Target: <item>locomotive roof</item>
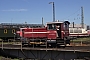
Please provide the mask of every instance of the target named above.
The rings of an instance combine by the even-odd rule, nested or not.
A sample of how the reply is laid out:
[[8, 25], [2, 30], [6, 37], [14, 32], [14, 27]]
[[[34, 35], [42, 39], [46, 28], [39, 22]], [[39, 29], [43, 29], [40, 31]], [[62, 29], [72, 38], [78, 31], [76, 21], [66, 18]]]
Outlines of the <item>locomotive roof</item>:
[[70, 23], [67, 21], [56, 21], [54, 22], [47, 22], [47, 24], [51, 24], [62, 23]]
[[27, 24], [15, 23], [1, 23], [1, 25], [17, 25], [15, 26], [22, 25], [35, 25], [33, 26], [38, 25], [36, 26], [40, 25], [41, 26], [43, 24]]
[[0, 28], [7, 27], [9, 28], [10, 26], [10, 28], [13, 27], [19, 28], [22, 27], [27, 27], [25, 26], [32, 27], [42, 27], [44, 25], [40, 24], [26, 24], [14, 23], [1, 23], [0, 26]]

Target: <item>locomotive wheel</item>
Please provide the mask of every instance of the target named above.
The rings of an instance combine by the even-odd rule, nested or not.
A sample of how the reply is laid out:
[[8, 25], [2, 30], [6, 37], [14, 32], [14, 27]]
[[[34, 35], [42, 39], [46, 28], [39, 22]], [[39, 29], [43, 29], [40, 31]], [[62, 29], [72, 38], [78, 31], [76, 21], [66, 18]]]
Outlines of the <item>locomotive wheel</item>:
[[52, 43], [51, 46], [53, 48], [57, 47], [56, 46], [56, 43]]
[[59, 44], [56, 44], [57, 49], [59, 46]]
[[22, 45], [23, 48], [25, 46], [23, 42]]
[[49, 45], [48, 42], [46, 46], [47, 46], [48, 49]]
[[34, 48], [35, 46], [36, 48], [36, 44], [32, 44]]
[[37, 47], [40, 47], [40, 44], [37, 44]]
[[66, 38], [64, 38], [64, 46], [66, 46]]

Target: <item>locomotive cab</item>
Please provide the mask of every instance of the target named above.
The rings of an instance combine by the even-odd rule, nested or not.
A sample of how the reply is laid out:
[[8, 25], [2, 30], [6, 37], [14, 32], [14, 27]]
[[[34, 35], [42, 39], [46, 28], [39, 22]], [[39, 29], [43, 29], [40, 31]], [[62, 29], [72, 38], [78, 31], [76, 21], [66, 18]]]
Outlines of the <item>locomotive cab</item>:
[[63, 21], [65, 22], [51, 22], [47, 23], [47, 30], [50, 31], [56, 31], [56, 38], [61, 38], [64, 39], [62, 38], [67, 36], [68, 38], [69, 34], [69, 24], [71, 24], [67, 21]]
[[[47, 23], [47, 31], [51, 32], [47, 35], [49, 35], [48, 38], [49, 39], [51, 40], [47, 40], [49, 41], [50, 44], [51, 42], [51, 45], [55, 44], [53, 45], [57, 44], [64, 45], [65, 44], [66, 46], [67, 42], [69, 45], [70, 41], [68, 38], [69, 36], [69, 24], [71, 24], [67, 21], [61, 22], [57, 21], [55, 22], [51, 22]], [[52, 31], [53, 31], [53, 32], [52, 33]], [[53, 37], [52, 38], [52, 36], [53, 36]], [[52, 39], [50, 39], [50, 38], [51, 38]], [[53, 42], [52, 43], [52, 41], [53, 41]]]
[[57, 22], [52, 22], [54, 23], [48, 23], [47, 26], [47, 30], [50, 31], [52, 31], [50, 30], [56, 31], [57, 34], [56, 35], [57, 38], [61, 38], [61, 23]]

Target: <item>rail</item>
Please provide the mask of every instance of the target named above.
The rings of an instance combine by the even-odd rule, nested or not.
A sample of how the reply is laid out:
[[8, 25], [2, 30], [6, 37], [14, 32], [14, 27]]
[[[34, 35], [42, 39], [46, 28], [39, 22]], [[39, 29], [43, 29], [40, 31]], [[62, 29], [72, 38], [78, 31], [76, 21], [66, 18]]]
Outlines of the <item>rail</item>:
[[[15, 45], [16, 46], [20, 46], [21, 52], [23, 49], [22, 40], [18, 41], [10, 39], [11, 40], [3, 41], [5, 40], [0, 40], [0, 45], [2, 49], [2, 50], [6, 47], [13, 47]], [[47, 46], [47, 39], [46, 42], [41, 43], [46, 45], [43, 47], [46, 47], [46, 52], [48, 47]], [[34, 43], [32, 41], [31, 44], [33, 44], [33, 46], [31, 47], [35, 48], [37, 47], [34, 47]], [[37, 44], [38, 44], [38, 43], [37, 42]], [[28, 45], [27, 44], [27, 46], [28, 46]]]
[[[3, 51], [4, 47], [8, 47], [11, 46], [9, 47], [14, 46], [16, 47], [19, 46], [22, 52], [23, 49], [22, 40], [18, 41], [17, 40], [13, 41], [8, 40], [7, 42], [3, 40], [0, 39], [0, 46], [2, 49]], [[83, 43], [83, 40], [80, 41], [82, 42], [77, 43], [73, 40], [72, 39], [70, 45], [66, 45], [66, 48], [68, 46], [72, 46], [74, 51], [75, 49], [75, 47], [80, 46], [90, 46], [90, 43], [86, 44], [88, 43]], [[46, 45], [34, 46], [34, 44], [32, 43], [33, 46], [30, 46], [26, 45], [26, 46], [34, 48], [40, 48], [44, 47], [46, 50], [46, 52], [48, 48], [52, 48], [50, 46], [48, 47], [47, 43], [47, 39], [46, 42], [43, 43]], [[52, 47], [55, 48], [60, 48], [58, 47]], [[38, 45], [38, 44], [37, 43], [37, 45]]]

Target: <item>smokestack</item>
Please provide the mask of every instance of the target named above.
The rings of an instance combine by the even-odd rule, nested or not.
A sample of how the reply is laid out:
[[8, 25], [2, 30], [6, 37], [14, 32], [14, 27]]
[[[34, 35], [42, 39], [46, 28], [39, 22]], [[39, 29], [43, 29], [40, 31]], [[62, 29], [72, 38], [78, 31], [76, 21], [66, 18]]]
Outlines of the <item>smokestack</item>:
[[73, 29], [74, 27], [74, 21], [73, 23]]
[[43, 20], [43, 16], [42, 19], [42, 28], [44, 25]]

